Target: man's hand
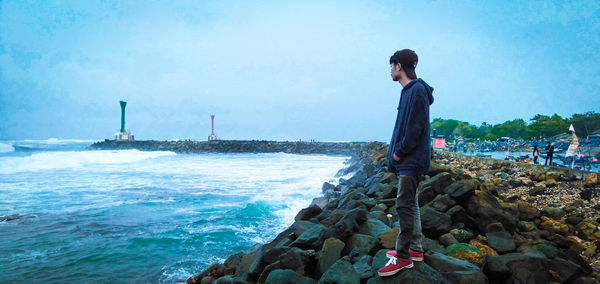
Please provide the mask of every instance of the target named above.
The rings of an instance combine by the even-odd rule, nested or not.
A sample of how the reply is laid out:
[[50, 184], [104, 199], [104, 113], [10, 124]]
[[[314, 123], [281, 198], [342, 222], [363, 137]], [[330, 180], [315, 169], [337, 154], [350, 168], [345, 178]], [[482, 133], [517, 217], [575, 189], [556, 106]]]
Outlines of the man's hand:
[[393, 159], [397, 162], [400, 161], [400, 156], [399, 158], [396, 154], [395, 156], [395, 152], [393, 155]]

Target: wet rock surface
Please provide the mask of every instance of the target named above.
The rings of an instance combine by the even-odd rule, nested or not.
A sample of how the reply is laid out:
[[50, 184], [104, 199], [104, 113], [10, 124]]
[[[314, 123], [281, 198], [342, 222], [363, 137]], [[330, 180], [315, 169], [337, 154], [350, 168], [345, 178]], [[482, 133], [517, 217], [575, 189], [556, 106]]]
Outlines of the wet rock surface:
[[324, 202], [311, 205], [299, 213], [294, 224], [270, 242], [231, 257], [225, 264], [216, 264], [188, 279], [189, 283], [599, 283], [600, 269], [599, 185], [589, 173], [480, 158], [476, 159], [443, 152], [435, 152], [431, 170], [418, 187], [424, 236], [425, 260], [393, 276], [379, 277], [376, 271], [387, 263], [386, 252], [393, 248], [398, 230], [398, 217], [395, 209], [396, 177], [386, 172], [385, 152], [388, 145], [380, 143], [369, 143], [360, 147], [351, 160], [348, 168], [340, 170], [345, 173], [354, 172], [354, 177], [340, 181], [338, 185], [327, 184], [323, 185]]
[[237, 140], [197, 141], [156, 141], [152, 140], [142, 141], [122, 141], [107, 140], [94, 143], [87, 148], [94, 149], [103, 149], [107, 150], [124, 149], [134, 149], [150, 151], [171, 151], [181, 153], [203, 153], [207, 152], [218, 153], [270, 153], [279, 152], [301, 154], [318, 154], [341, 155], [347, 155], [358, 152], [364, 143], [332, 142], [301, 142], [267, 141], [251, 140], [253, 141]]

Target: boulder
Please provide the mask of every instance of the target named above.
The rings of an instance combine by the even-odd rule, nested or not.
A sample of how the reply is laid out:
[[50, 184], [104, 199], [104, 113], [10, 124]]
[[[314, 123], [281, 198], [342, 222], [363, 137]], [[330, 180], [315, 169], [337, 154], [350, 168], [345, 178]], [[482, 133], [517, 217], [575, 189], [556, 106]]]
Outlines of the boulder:
[[314, 247], [314, 243], [319, 240], [319, 239], [322, 234], [322, 233], [326, 227], [320, 224], [315, 224], [302, 233], [291, 245], [291, 246], [295, 246], [301, 248], [309, 248]]
[[512, 239], [510, 234], [506, 232], [487, 232], [486, 235], [487, 241], [490, 247], [500, 253], [505, 253], [513, 251], [516, 249], [516, 245]]
[[564, 259], [572, 261], [574, 263], [580, 267], [585, 275], [590, 275], [593, 271], [593, 270], [589, 263], [578, 253], [572, 249], [568, 249], [563, 253], [559, 253], [559, 256]]
[[358, 258], [353, 265], [353, 266], [355, 270], [358, 274], [361, 280], [366, 279], [368, 279], [374, 276], [375, 272], [371, 269], [371, 265], [374, 258], [369, 255], [365, 255]]
[[385, 199], [392, 198], [396, 197], [397, 190], [397, 186], [393, 184], [380, 184], [376, 193], [374, 194], [376, 199]]
[[425, 262], [444, 276], [448, 280], [452, 283], [462, 283], [467, 284], [476, 283], [480, 283], [484, 284], [488, 283], [488, 279], [479, 268], [479, 267], [469, 262], [457, 259], [440, 253], [432, 252], [427, 252], [425, 255]]
[[[393, 276], [383, 277], [376, 276], [370, 279], [365, 283], [369, 284], [395, 284], [399, 283], [408, 284], [449, 284], [451, 283], [441, 274], [426, 263], [422, 262], [414, 262], [414, 267], [410, 269], [405, 269], [401, 271], [397, 274]], [[377, 268], [378, 269], [384, 266], [382, 266]]]
[[475, 179], [467, 179], [465, 180], [461, 180], [454, 183], [445, 188], [444, 187], [444, 192], [448, 194], [451, 197], [457, 200], [462, 201], [473, 195], [476, 189], [479, 189], [480, 183]]
[[558, 207], [549, 206], [544, 208], [543, 208], [541, 212], [540, 213], [541, 216], [545, 216], [549, 217], [553, 219], [559, 219], [566, 215], [566, 211], [562, 208]]
[[318, 284], [333, 283], [356, 284], [360, 284], [360, 278], [358, 274], [351, 263], [348, 257], [344, 257], [335, 262], [321, 277]]
[[567, 219], [563, 218], [560, 220], [555, 220], [551, 218], [549, 218], [545, 216], [541, 216], [541, 222], [539, 226], [541, 229], [551, 231], [557, 233], [564, 234], [568, 233], [569, 229], [567, 225], [565, 224], [566, 220]]
[[322, 208], [315, 204], [303, 209], [296, 215], [295, 220], [296, 221], [304, 220], [308, 220], [316, 216], [322, 212]]
[[438, 252], [444, 254], [446, 251], [445, 247], [438, 242], [439, 241], [434, 240], [424, 237], [422, 244], [424, 251], [432, 251]]
[[459, 205], [455, 205], [447, 211], [445, 212], [451, 216], [451, 221], [456, 224], [459, 223], [465, 224], [467, 227], [472, 228], [477, 228], [478, 224], [476, 220], [470, 216], [467, 212], [463, 207]]
[[335, 190], [335, 185], [331, 184], [327, 182], [325, 182], [324, 184], [323, 182], [322, 188], [322, 192], [324, 193], [328, 191], [332, 191]]
[[311, 270], [311, 266], [314, 262], [315, 250], [302, 250], [296, 247], [292, 247], [285, 253], [280, 256], [278, 260], [273, 263], [266, 266], [258, 278], [257, 282], [264, 282], [271, 272], [277, 269], [291, 269], [302, 275], [305, 275], [307, 271]]
[[348, 253], [353, 250], [357, 251], [359, 255], [363, 255], [368, 254], [378, 245], [379, 241], [375, 238], [369, 235], [368, 235], [358, 233], [353, 235], [346, 241], [346, 245], [344, 249], [344, 252]]
[[435, 197], [432, 201], [425, 205], [433, 208], [441, 212], [445, 212], [446, 211], [451, 207], [455, 205], [456, 205], [456, 201], [446, 194], [440, 194]]
[[584, 187], [586, 187], [590, 188], [596, 186], [598, 183], [598, 175], [595, 173], [590, 173], [585, 179], [583, 183]]
[[374, 218], [368, 218], [366, 222], [363, 223], [359, 230], [360, 233], [363, 234], [369, 235], [375, 238], [376, 238], [382, 233], [390, 230], [391, 228], [390, 227], [379, 220]]
[[319, 258], [318, 262], [319, 268], [320, 273], [324, 273], [327, 269], [341, 257], [341, 253], [345, 245], [343, 242], [335, 238], [328, 238], [324, 243], [322, 249], [319, 254]]
[[436, 210], [430, 207], [422, 207], [420, 212], [421, 216], [422, 232], [427, 236], [436, 238], [449, 231], [452, 221], [450, 215]]
[[344, 241], [351, 236], [354, 232], [358, 230], [359, 226], [367, 220], [367, 210], [361, 207], [362, 208], [356, 208], [346, 212], [335, 224], [326, 227], [320, 224], [312, 227], [301, 235], [290, 245], [301, 248], [313, 248], [319, 251], [325, 240], [332, 237], [336, 238], [342, 241]]
[[304, 276], [291, 269], [276, 269], [271, 272], [265, 280], [265, 284], [296, 284], [294, 283], [303, 284], [313, 284], [317, 282], [314, 279]]
[[519, 201], [518, 204], [519, 219], [522, 220], [526, 221], [530, 221], [534, 219], [537, 215], [538, 211], [536, 207], [535, 207], [529, 203], [524, 201]]
[[469, 242], [469, 246], [476, 248], [481, 252], [483, 256], [489, 255], [498, 256], [498, 254], [495, 250], [488, 246], [484, 244], [479, 241], [475, 240], [470, 240]]
[[469, 214], [477, 219], [479, 229], [483, 230], [487, 224], [495, 222], [500, 222], [507, 231], [511, 232], [515, 231], [518, 220], [516, 216], [512, 215], [501, 209], [498, 200], [488, 192], [482, 190], [480, 193], [472, 196], [466, 201], [466, 209]]
[[544, 181], [546, 177], [545, 176], [545, 172], [543, 168], [537, 167], [537, 168], [531, 171], [529, 176], [531, 180], [538, 182]]
[[474, 234], [466, 230], [462, 229], [451, 229], [450, 232], [458, 242], [466, 243], [468, 242], [475, 237]]
[[223, 276], [214, 281], [213, 284], [230, 284], [234, 281], [232, 276], [228, 275], [224, 276]]
[[373, 218], [378, 220], [382, 222], [387, 225], [389, 221], [389, 220], [386, 213], [383, 211], [376, 210], [374, 211], [370, 211], [369, 214], [368, 218]]
[[555, 247], [554, 246], [542, 243], [540, 243], [535, 245], [535, 249], [543, 253], [547, 258], [552, 259], [558, 256], [558, 249]]
[[[544, 255], [538, 252], [527, 252], [525, 253], [511, 253], [498, 256], [486, 255], [484, 270], [484, 272], [489, 279], [493, 279], [499, 283], [548, 283], [548, 273], [546, 269], [547, 260]], [[519, 265], [525, 263], [529, 263], [533, 265], [521, 266], [525, 269], [520, 269]], [[522, 281], [512, 282], [518, 279]], [[539, 275], [538, 279], [534, 278]], [[509, 279], [514, 280], [509, 282]]]
[[472, 263], [480, 267], [485, 263], [485, 258], [479, 249], [472, 247], [465, 243], [459, 243], [450, 245], [446, 249], [446, 255]]
[[592, 241], [594, 241], [600, 239], [600, 231], [598, 230], [599, 224], [592, 218], [587, 218], [577, 224], [576, 229], [578, 232], [578, 236], [579, 236], [585, 240]]
[[437, 194], [443, 193], [443, 189], [449, 185], [453, 182], [451, 174], [447, 172], [443, 172], [436, 175], [431, 178], [424, 181], [420, 183], [417, 189], [419, 196], [419, 206], [422, 206], [434, 199]]
[[439, 237], [439, 242], [445, 246], [449, 246], [450, 245], [459, 243], [457, 239], [451, 234], [449, 233], [447, 233]]
[[395, 247], [396, 240], [399, 233], [399, 227], [395, 227], [383, 233], [382, 233], [378, 236], [379, 240], [379, 243], [385, 248], [390, 249], [394, 249]]

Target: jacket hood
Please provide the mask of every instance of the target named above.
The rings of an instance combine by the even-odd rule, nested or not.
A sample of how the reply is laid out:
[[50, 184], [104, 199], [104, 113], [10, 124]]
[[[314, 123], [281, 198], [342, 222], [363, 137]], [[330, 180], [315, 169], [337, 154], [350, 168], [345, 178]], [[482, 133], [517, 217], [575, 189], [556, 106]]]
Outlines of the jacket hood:
[[420, 82], [424, 87], [428, 96], [430, 106], [431, 105], [432, 105], [434, 101], [434, 96], [433, 98], [432, 93], [434, 89], [430, 86], [424, 81], [420, 78], [418, 78], [413, 80], [402, 89], [410, 88], [414, 83]]

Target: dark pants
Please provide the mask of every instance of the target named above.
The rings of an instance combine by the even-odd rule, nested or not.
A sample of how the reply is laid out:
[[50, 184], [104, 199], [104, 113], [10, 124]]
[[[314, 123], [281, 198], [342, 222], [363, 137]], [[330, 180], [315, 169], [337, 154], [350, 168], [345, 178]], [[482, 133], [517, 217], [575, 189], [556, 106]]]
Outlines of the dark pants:
[[545, 164], [545, 166], [548, 165], [548, 160], [550, 161], [549, 164], [551, 167], [552, 165], [552, 159], [553, 154], [547, 154], [545, 162], [544, 166]]
[[398, 175], [399, 183], [396, 202], [396, 208], [399, 218], [400, 228], [396, 243], [396, 247], [397, 257], [405, 259], [411, 258], [408, 249], [410, 248], [414, 251], [422, 252], [422, 238], [420, 214], [420, 210], [418, 204], [418, 198], [417, 187], [419, 183], [418, 176], [414, 176]]
[[538, 157], [536, 156], [534, 156], [534, 162], [532, 163], [537, 164]]

